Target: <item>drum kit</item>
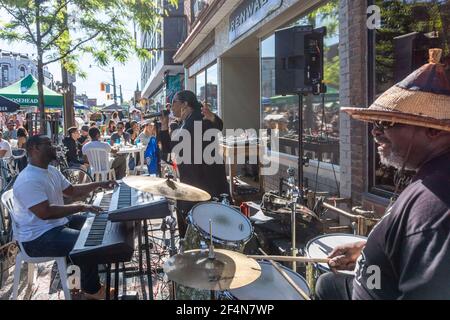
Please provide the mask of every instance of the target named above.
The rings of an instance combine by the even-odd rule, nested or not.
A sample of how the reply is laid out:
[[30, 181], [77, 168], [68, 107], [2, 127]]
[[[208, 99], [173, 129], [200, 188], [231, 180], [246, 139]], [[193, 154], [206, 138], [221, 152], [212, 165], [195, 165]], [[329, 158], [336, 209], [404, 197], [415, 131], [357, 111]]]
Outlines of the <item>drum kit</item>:
[[[313, 295], [315, 281], [322, 273], [331, 271], [328, 265], [328, 256], [337, 245], [361, 241], [363, 237], [342, 234], [326, 235], [320, 236], [309, 241], [305, 249], [306, 257], [278, 256], [269, 256], [260, 249], [262, 255], [244, 255], [244, 248], [253, 236], [254, 232], [251, 221], [238, 210], [229, 205], [216, 202], [208, 202], [211, 198], [207, 192], [189, 185], [175, 181], [171, 178], [160, 178], [145, 176], [130, 176], [123, 179], [124, 183], [135, 189], [176, 200], [201, 202], [192, 208], [187, 219], [189, 223], [185, 237], [181, 242], [178, 253], [174, 253], [164, 264], [164, 272], [174, 284], [173, 299], [182, 299], [207, 300], [213, 299], [234, 300], [310, 300]], [[306, 279], [296, 272], [274, 261], [297, 263], [304, 263], [308, 264]]]

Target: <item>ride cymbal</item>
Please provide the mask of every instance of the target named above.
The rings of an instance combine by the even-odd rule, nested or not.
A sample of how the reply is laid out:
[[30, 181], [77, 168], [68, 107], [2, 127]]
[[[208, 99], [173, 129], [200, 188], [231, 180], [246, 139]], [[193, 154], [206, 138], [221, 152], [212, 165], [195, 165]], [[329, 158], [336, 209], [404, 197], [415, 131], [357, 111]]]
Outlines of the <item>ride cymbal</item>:
[[261, 268], [257, 261], [237, 252], [219, 249], [214, 249], [215, 259], [208, 258], [209, 251], [193, 250], [184, 252], [186, 253], [176, 255], [170, 258], [164, 265], [164, 271], [167, 275], [169, 279], [181, 285], [197, 289], [221, 291], [223, 290], [236, 289], [247, 285], [257, 280], [261, 274]]
[[210, 194], [205, 191], [187, 184], [182, 183], [169, 179], [146, 176], [129, 176], [122, 179], [123, 182], [129, 186], [143, 192], [153, 193], [152, 194], [166, 197], [170, 199], [187, 201], [198, 202], [209, 201], [211, 198]]

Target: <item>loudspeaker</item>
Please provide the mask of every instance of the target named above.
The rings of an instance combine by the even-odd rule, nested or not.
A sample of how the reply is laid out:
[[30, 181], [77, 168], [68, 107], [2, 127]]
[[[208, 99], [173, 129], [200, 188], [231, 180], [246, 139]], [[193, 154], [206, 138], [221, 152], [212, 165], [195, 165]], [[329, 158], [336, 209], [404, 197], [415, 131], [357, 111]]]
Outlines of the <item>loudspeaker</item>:
[[275, 32], [275, 91], [277, 95], [301, 94], [308, 93], [318, 94], [327, 91], [323, 83], [324, 67], [324, 56], [323, 49], [326, 32], [326, 28], [313, 29], [313, 26], [296, 26], [279, 30]]

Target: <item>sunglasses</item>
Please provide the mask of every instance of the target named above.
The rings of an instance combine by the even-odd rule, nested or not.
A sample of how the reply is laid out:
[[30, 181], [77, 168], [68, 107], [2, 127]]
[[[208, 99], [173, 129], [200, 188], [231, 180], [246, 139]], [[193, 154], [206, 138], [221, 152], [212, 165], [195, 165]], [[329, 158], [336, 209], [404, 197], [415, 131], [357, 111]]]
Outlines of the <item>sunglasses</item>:
[[394, 122], [384, 121], [374, 121], [373, 124], [375, 128], [381, 131], [384, 131], [394, 127], [398, 124]]

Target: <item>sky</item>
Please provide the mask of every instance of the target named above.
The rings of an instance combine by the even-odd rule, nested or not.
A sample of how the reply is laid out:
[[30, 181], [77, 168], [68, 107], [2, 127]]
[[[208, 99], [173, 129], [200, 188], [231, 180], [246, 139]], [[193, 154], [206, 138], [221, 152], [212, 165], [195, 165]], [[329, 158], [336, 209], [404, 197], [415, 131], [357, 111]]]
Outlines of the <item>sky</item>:
[[[107, 105], [114, 103], [111, 101], [106, 101], [106, 94], [100, 91], [100, 82], [108, 82], [112, 84], [112, 73], [103, 71], [94, 65], [93, 60], [88, 56], [81, 56], [79, 64], [88, 75], [86, 79], [77, 78], [75, 85], [77, 89], [77, 94], [81, 94], [86, 93], [89, 98], [97, 98], [99, 106], [105, 103]], [[140, 88], [140, 62], [137, 57], [133, 57], [124, 65], [112, 62], [108, 67], [102, 68], [106, 71], [110, 70], [113, 66], [115, 69], [117, 89], [117, 95], [119, 95], [119, 85], [122, 85], [122, 89], [124, 101], [129, 101], [133, 96], [138, 82]], [[29, 45], [21, 43], [9, 43], [0, 39], [0, 49], [25, 54], [27, 52], [30, 56], [36, 52], [36, 49]], [[61, 68], [59, 63], [54, 63], [49, 65], [49, 71], [53, 74], [55, 81], [61, 81]], [[0, 11], [0, 20], [7, 21], [9, 17], [2, 11]], [[89, 68], [90, 64], [94, 67]], [[129, 29], [132, 30], [132, 25]]]

